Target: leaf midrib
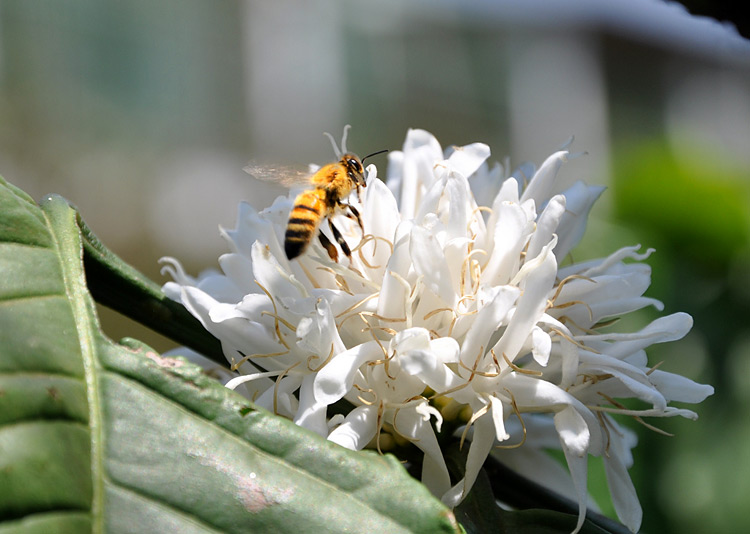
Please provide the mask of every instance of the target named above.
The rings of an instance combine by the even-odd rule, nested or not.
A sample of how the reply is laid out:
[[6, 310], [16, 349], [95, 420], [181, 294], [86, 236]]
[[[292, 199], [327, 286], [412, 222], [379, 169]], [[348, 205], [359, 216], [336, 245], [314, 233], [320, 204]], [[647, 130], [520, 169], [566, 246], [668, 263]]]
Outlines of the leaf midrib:
[[104, 520], [104, 458], [102, 433], [103, 429], [100, 392], [98, 379], [99, 363], [96, 357], [96, 327], [82, 266], [82, 248], [80, 235], [75, 224], [75, 213], [61, 197], [49, 197], [41, 206], [49, 229], [53, 247], [57, 254], [64, 284], [64, 290], [69, 300], [79, 340], [89, 412], [89, 421], [92, 487], [91, 511], [92, 531], [103, 533], [105, 529]]

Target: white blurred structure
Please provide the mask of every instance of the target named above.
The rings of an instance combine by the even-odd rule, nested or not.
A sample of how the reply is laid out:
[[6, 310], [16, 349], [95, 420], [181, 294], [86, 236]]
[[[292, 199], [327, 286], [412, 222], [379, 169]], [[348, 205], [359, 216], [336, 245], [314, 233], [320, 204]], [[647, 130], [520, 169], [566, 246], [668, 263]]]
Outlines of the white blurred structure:
[[[623, 95], [654, 109], [634, 109], [648, 129], [661, 128], [663, 107], [666, 101], [671, 125], [673, 109], [688, 109], [715, 98], [718, 84], [735, 99], [721, 107], [713, 105], [701, 120], [700, 130], [723, 129], [731, 121], [738, 158], [746, 158], [750, 144], [750, 123], [732, 116], [750, 105], [750, 43], [725, 24], [688, 14], [681, 6], [654, 0], [571, 0], [483, 1], [347, 2], [328, 0], [315, 2], [301, 1], [279, 3], [248, 2], [244, 4], [248, 118], [256, 146], [263, 151], [292, 146], [309, 147], [321, 130], [337, 130], [344, 122], [353, 122], [355, 135], [365, 127], [369, 147], [386, 137], [395, 144], [408, 126], [441, 129], [439, 137], [461, 143], [479, 140], [490, 141], [498, 159], [509, 153], [516, 163], [522, 160], [540, 161], [549, 151], [575, 135], [574, 149], [585, 150], [589, 155], [583, 175], [572, 177], [607, 182], [613, 98]], [[682, 90], [680, 79], [689, 72], [691, 91]], [[630, 86], [611, 86], [622, 79]], [[731, 79], [720, 73], [737, 72]], [[668, 104], [675, 97], [682, 104]]]
[[[750, 43], [724, 24], [688, 15], [680, 6], [655, 0], [524, 0], [416, 0], [412, 1], [326, 0], [249, 1], [212, 4], [178, 1], [105, 6], [92, 0], [0, 3], [0, 172], [36, 197], [54, 190], [74, 201], [101, 239], [137, 264], [141, 255], [149, 266], [164, 252], [210, 263], [221, 242], [206, 242], [216, 231], [216, 213], [231, 221], [241, 198], [263, 208], [279, 193], [243, 177], [241, 165], [251, 159], [283, 164], [325, 163], [332, 155], [323, 131], [338, 135], [345, 123], [353, 124], [349, 146], [359, 152], [399, 148], [409, 127], [425, 128], [450, 143], [488, 142], [497, 161], [509, 154], [512, 165], [541, 159], [574, 136], [572, 150], [588, 152], [586, 163], [567, 167], [562, 179], [607, 183], [613, 142], [666, 134], [677, 149], [686, 138], [750, 167]], [[172, 226], [180, 229], [210, 228], [203, 238], [191, 229], [181, 252]]]

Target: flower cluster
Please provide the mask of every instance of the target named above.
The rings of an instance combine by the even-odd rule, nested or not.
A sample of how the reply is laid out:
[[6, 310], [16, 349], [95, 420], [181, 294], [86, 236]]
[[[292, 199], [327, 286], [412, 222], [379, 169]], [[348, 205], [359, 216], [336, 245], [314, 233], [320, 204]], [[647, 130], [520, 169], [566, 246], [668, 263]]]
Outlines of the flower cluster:
[[[650, 283], [650, 268], [641, 262], [652, 252], [629, 246], [601, 259], [565, 265], [570, 252], [584, 234], [589, 209], [604, 189], [579, 182], [560, 192], [555, 177], [570, 155], [566, 150], [553, 154], [536, 170], [528, 167], [511, 174], [501, 165], [488, 166], [489, 147], [479, 143], [443, 150], [431, 133], [410, 129], [402, 151], [390, 152], [387, 182], [377, 179], [375, 166], [369, 166], [360, 209], [364, 230], [344, 216], [334, 220], [353, 249], [351, 258], [333, 262], [317, 239], [300, 259], [286, 260], [283, 244], [285, 225], [294, 197], [281, 197], [261, 213], [241, 203], [236, 229], [221, 232], [232, 250], [219, 258], [221, 272], [207, 272], [195, 279], [186, 275], [176, 260], [165, 259], [165, 270], [175, 280], [164, 285], [165, 293], [184, 304], [220, 342], [236, 377], [228, 384], [251, 397], [256, 403], [351, 450], [383, 445], [388, 439], [407, 440], [424, 452], [422, 481], [449, 506], [457, 506], [471, 488], [489, 453], [528, 477], [568, 494], [580, 503], [579, 528], [587, 506], [587, 455], [602, 456], [618, 517], [632, 530], [639, 529], [641, 508], [628, 474], [635, 437], [611, 416], [696, 416], [693, 412], [668, 406], [670, 401], [701, 402], [714, 389], [649, 366], [644, 348], [681, 338], [692, 328], [692, 318], [682, 312], [659, 318], [636, 332], [615, 332], [611, 320], [649, 305], [661, 309], [661, 303], [643, 295]], [[461, 425], [448, 425], [460, 440], [470, 440], [465, 478], [452, 485], [437, 437], [446, 420], [458, 413], [466, 414]], [[570, 477], [542, 450], [561, 448], [567, 461]], [[332, 414], [330, 406], [344, 398], [348, 402], [349, 412]], [[638, 408], [624, 407], [620, 399], [637, 399]]]

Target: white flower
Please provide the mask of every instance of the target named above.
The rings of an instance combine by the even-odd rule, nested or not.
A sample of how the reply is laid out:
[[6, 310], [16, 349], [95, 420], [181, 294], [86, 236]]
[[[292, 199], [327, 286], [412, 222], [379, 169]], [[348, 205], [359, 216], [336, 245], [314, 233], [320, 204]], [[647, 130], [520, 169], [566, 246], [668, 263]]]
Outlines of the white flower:
[[[449, 506], [457, 505], [471, 488], [484, 461], [496, 445], [510, 445], [492, 452], [513, 468], [539, 482], [568, 493], [580, 503], [579, 529], [587, 507], [586, 464], [588, 455], [602, 456], [619, 518], [634, 532], [639, 526], [642, 512], [626, 469], [632, 464], [633, 434], [617, 424], [612, 415], [697, 417], [693, 412], [668, 406], [670, 401], [701, 402], [714, 389], [648, 366], [645, 347], [683, 337], [691, 327], [691, 317], [680, 313], [660, 318], [638, 332], [615, 333], [606, 321], [647, 306], [662, 307], [660, 303], [643, 295], [650, 283], [650, 270], [636, 247], [622, 249], [603, 259], [560, 266], [583, 235], [589, 210], [603, 189], [578, 183], [560, 192], [554, 178], [570, 154], [564, 150], [551, 155], [537, 171], [528, 166], [509, 176], [501, 166], [488, 167], [489, 147], [479, 143], [444, 151], [429, 132], [410, 129], [402, 151], [390, 153], [387, 185], [376, 178], [376, 167], [370, 166], [361, 204], [364, 237], [356, 223], [341, 216], [334, 220], [353, 250], [351, 261], [344, 257], [335, 264], [316, 240], [302, 257], [290, 262], [283, 252], [283, 234], [293, 198], [280, 198], [260, 213], [241, 203], [236, 229], [222, 232], [232, 252], [219, 258], [221, 270], [190, 279], [175, 260], [165, 259], [165, 270], [175, 279], [164, 286], [165, 293], [184, 304], [221, 343], [232, 368], [241, 374], [229, 384], [253, 398], [256, 403], [346, 447], [357, 450], [390, 437], [411, 442], [424, 452], [422, 481]], [[457, 435], [470, 441], [465, 477], [452, 486], [436, 434], [450, 412], [452, 419], [462, 406], [471, 414]], [[540, 455], [553, 445], [563, 450], [572, 476], [567, 483]], [[329, 407], [344, 398], [355, 408], [345, 414], [329, 414]], [[626, 410], [618, 399], [642, 400], [643, 408]]]

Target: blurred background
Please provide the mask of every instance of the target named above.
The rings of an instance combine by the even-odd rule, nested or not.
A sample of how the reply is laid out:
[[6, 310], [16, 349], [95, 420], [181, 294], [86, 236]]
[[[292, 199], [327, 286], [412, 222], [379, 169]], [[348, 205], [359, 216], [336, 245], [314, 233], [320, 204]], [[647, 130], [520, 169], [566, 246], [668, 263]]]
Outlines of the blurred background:
[[[750, 53], [746, 21], [734, 18], [736, 26], [689, 14], [683, 6], [650, 0], [427, 1], [306, 0], [205, 2], [198, 0], [103, 2], [96, 0], [0, 1], [0, 174], [38, 199], [54, 191], [76, 204], [91, 227], [111, 249], [161, 284], [157, 259], [167, 255], [180, 259], [192, 274], [216, 265], [216, 256], [226, 251], [217, 226], [233, 226], [238, 201], [245, 200], [262, 209], [282, 191], [254, 182], [241, 169], [249, 159], [286, 164], [328, 163], [332, 155], [324, 130], [339, 137], [344, 124], [353, 124], [348, 147], [359, 154], [401, 146], [408, 127], [430, 129], [445, 146], [481, 141], [491, 145], [494, 160], [539, 163], [574, 136], [573, 150], [588, 153], [564, 166], [561, 178], [609, 186], [595, 208], [576, 261], [604, 255], [635, 242], [658, 250], [649, 260], [654, 269], [651, 296], [665, 301], [665, 313], [687, 311], [696, 319], [695, 329], [681, 342], [654, 347], [650, 361], [716, 387], [716, 394], [697, 408], [699, 421], [651, 421], [677, 436], [673, 439], [642, 429], [633, 474], [645, 510], [644, 533], [750, 531], [750, 448], [744, 438], [750, 436], [750, 343]], [[172, 344], [102, 308], [103, 327], [112, 338], [134, 335], [165, 351]], [[605, 511], [610, 510], [599, 467], [592, 462], [592, 488]], [[724, 19], [734, 14], [722, 4], [696, 3], [689, 8]], [[635, 319], [639, 327], [658, 315], [648, 309]]]

